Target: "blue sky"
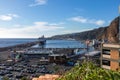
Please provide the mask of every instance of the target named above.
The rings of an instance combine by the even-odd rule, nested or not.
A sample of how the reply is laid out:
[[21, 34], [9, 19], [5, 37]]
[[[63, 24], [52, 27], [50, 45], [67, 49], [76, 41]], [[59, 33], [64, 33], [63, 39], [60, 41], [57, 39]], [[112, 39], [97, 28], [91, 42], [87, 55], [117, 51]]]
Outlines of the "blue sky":
[[62, 34], [79, 32], [94, 29], [102, 26], [106, 26], [109, 25], [112, 20], [116, 17], [118, 16], [118, 7], [120, 3], [120, 0], [0, 0], [0, 38], [36, 38], [40, 36], [44, 35], [48, 37], [53, 35]]

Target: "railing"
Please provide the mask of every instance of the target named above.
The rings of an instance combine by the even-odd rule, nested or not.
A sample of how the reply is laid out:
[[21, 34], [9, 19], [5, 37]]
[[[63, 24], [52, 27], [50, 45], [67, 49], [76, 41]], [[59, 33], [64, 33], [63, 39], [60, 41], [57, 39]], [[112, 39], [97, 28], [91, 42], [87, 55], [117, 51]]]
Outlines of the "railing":
[[107, 55], [103, 54], [103, 56], [102, 54], [103, 58], [111, 58], [110, 55]]
[[118, 44], [103, 44], [103, 47], [115, 48], [120, 48], [120, 45]]
[[101, 66], [103, 67], [101, 68], [110, 69], [110, 66], [104, 65]]

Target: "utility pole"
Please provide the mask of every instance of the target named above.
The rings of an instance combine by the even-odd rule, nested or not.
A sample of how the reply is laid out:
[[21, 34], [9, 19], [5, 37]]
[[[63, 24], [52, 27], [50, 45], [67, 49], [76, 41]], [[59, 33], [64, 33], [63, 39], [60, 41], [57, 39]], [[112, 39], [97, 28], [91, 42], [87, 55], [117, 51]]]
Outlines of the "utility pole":
[[119, 38], [119, 44], [120, 42], [120, 4], [119, 7], [118, 13], [119, 13], [118, 19], [119, 23], [118, 22], [119, 28], [119, 33], [118, 36], [119, 34], [118, 40]]
[[86, 40], [86, 42], [87, 52], [88, 56], [87, 57], [87, 61], [89, 61], [89, 48], [90, 40]]

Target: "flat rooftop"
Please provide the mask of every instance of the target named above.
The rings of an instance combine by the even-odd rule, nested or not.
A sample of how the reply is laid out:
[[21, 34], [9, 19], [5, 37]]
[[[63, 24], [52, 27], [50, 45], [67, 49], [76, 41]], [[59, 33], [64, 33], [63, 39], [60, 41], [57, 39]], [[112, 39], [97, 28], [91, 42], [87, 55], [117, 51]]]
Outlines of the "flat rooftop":
[[94, 56], [101, 53], [101, 51], [91, 51], [93, 52], [88, 52], [88, 53], [84, 55], [86, 56]]
[[64, 56], [64, 54], [50, 54], [52, 55], [48, 55], [51, 56]]

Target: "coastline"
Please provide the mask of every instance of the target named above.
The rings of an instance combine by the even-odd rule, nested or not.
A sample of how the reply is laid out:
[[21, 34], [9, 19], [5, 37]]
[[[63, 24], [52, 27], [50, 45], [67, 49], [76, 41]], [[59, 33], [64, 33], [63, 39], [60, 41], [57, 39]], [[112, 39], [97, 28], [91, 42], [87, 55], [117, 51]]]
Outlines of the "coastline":
[[22, 44], [14, 45], [15, 46], [2, 47], [0, 49], [0, 61], [2, 62], [7, 59], [8, 59], [9, 54], [11, 50], [19, 50], [27, 48], [37, 44], [39, 42], [37, 41], [33, 41], [35, 42], [31, 42]]

